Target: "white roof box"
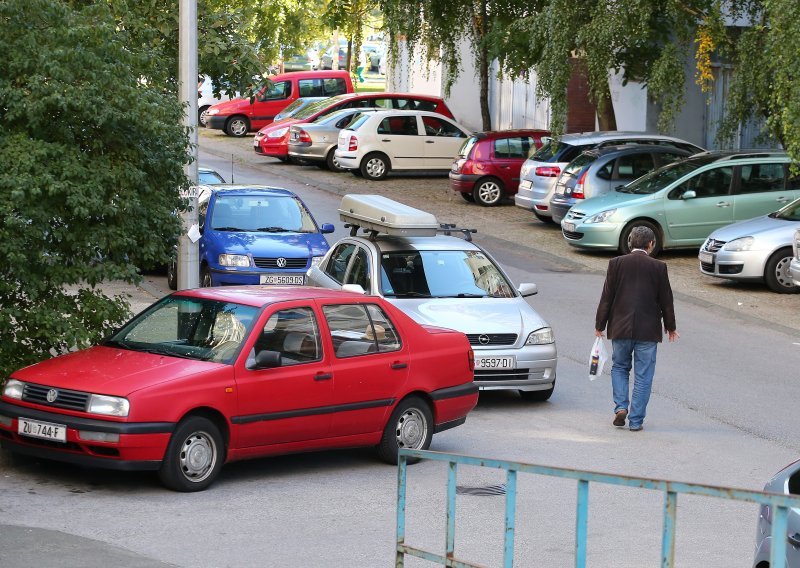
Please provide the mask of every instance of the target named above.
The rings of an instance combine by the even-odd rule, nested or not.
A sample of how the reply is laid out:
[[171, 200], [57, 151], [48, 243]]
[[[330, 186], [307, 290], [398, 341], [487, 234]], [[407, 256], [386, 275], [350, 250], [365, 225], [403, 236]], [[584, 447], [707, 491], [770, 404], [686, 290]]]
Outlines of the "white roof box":
[[340, 218], [345, 223], [392, 236], [423, 237], [436, 235], [439, 225], [434, 215], [400, 203], [379, 195], [357, 195], [350, 194], [343, 196], [339, 210]]

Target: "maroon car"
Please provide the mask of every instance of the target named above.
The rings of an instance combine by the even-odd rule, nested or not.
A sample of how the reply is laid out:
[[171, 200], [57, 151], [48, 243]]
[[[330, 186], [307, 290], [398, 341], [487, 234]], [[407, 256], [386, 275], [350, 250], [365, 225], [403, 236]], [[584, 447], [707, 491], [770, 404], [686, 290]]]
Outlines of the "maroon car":
[[460, 192], [464, 200], [486, 206], [498, 205], [506, 196], [514, 195], [517, 191], [520, 178], [520, 170], [523, 163], [531, 153], [542, 146], [542, 138], [550, 135], [550, 131], [529, 129], [494, 131], [476, 133], [465, 142], [451, 168], [449, 175], [452, 190]]

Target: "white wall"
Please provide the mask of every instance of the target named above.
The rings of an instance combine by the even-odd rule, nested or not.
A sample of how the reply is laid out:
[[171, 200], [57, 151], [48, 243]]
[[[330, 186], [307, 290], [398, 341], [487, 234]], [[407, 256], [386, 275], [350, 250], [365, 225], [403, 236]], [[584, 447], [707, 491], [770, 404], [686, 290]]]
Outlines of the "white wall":
[[616, 117], [618, 130], [629, 131], [648, 131], [647, 116], [648, 109], [647, 90], [641, 83], [631, 81], [626, 85], [622, 86], [622, 73], [610, 75], [609, 81], [612, 101]]

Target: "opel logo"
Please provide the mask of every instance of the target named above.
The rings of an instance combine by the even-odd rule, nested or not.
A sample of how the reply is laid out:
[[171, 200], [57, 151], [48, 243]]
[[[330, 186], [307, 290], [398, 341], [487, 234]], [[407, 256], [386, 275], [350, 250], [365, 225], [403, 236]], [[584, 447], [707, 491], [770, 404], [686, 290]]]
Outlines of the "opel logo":
[[489, 336], [485, 334], [481, 334], [478, 338], [479, 342], [483, 345], [485, 345], [489, 344], [490, 340]]
[[276, 263], [279, 268], [285, 268], [287, 263], [286, 259], [282, 257], [278, 257]]
[[55, 389], [51, 389], [47, 392], [46, 399], [49, 403], [51, 403], [55, 402], [58, 396], [58, 391]]

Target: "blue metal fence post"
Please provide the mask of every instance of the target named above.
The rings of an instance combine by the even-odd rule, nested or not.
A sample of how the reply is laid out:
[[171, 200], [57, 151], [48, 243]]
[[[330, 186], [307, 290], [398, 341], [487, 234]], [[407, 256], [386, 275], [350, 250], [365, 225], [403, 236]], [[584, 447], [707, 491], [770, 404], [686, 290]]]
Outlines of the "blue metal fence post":
[[662, 559], [661, 564], [662, 568], [673, 568], [674, 564], [674, 551], [676, 523], [677, 499], [677, 493], [669, 490], [665, 495], [663, 524], [662, 545]]
[[505, 532], [504, 555], [504, 568], [513, 568], [514, 556], [515, 532], [516, 498], [517, 471], [512, 469], [507, 470], [506, 493]]
[[772, 505], [772, 524], [770, 556], [770, 568], [784, 568], [786, 557], [786, 545], [788, 522], [788, 508], [783, 506], [776, 506]]
[[454, 555], [455, 532], [456, 510], [456, 496], [457, 462], [450, 462], [448, 472], [447, 501], [446, 538], [446, 559], [453, 559]]
[[575, 548], [576, 546], [575, 564], [576, 568], [585, 568], [586, 564], [588, 527], [588, 500], [589, 482], [586, 480], [578, 480], [577, 495]]
[[404, 554], [401, 549], [401, 545], [405, 543], [405, 523], [406, 501], [407, 465], [407, 459], [405, 455], [400, 455], [398, 461], [398, 478], [397, 501], [397, 531], [396, 536], [397, 540], [396, 547], [396, 568], [402, 568], [404, 565]]

